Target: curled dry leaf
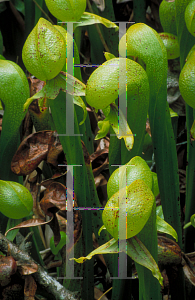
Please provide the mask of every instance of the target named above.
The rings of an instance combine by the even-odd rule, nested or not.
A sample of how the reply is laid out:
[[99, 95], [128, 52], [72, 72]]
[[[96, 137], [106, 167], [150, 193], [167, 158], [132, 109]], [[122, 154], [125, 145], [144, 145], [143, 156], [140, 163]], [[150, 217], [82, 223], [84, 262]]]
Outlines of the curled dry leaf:
[[67, 164], [66, 159], [65, 161], [65, 157], [64, 155], [62, 146], [59, 140], [55, 140], [53, 144], [51, 146], [48, 153], [47, 158], [47, 162], [51, 164], [55, 167], [57, 167], [59, 163], [59, 156], [61, 156], [61, 159], [63, 164]]
[[[27, 178], [26, 185], [26, 186], [30, 191], [33, 198], [33, 212], [36, 218], [39, 218], [44, 219], [45, 217], [45, 216], [42, 211], [40, 207], [40, 201], [39, 203], [41, 189], [40, 185], [36, 184], [41, 182], [41, 176], [40, 172], [33, 171]], [[35, 172], [37, 174], [34, 176]], [[29, 189], [28, 187], [29, 184]]]
[[[66, 217], [67, 208], [73, 205], [73, 207], [77, 207], [77, 201], [75, 193], [74, 196], [74, 202], [70, 203], [73, 197], [72, 195], [73, 193], [69, 188], [65, 189], [67, 188], [62, 184], [57, 182], [54, 182], [48, 186], [42, 199], [40, 203], [42, 210], [44, 211], [46, 215], [53, 216], [59, 211], [60, 216], [61, 216], [59, 221], [61, 229], [63, 228], [63, 230], [61, 231], [69, 232], [69, 227], [73, 224], [67, 224]], [[79, 211], [75, 209], [74, 214], [74, 219], [73, 217], [74, 226], [74, 243], [76, 243], [80, 236], [81, 232], [81, 216]], [[61, 217], [64, 217], [64, 222], [63, 222]], [[56, 216], [58, 217], [58, 213]]]
[[[45, 130], [44, 131], [40, 131], [32, 134], [23, 140], [13, 158], [11, 164], [11, 169], [15, 174], [20, 175], [27, 175], [34, 171], [43, 160], [45, 160], [56, 168], [60, 164], [66, 165], [66, 161], [62, 146], [58, 138], [57, 131]], [[85, 145], [83, 141], [81, 141], [83, 150], [84, 158], [86, 165], [90, 165], [90, 161], [89, 154]]]
[[51, 222], [52, 220], [51, 218], [50, 220], [46, 222], [41, 219], [37, 219], [39, 218], [35, 219], [32, 219], [21, 222], [21, 223], [14, 227], [9, 229], [5, 234], [6, 237], [8, 233], [8, 232], [15, 229], [25, 228], [38, 226], [47, 224]]
[[39, 132], [37, 132], [32, 134], [23, 140], [13, 158], [11, 164], [11, 171], [18, 175], [27, 175], [31, 173], [40, 163], [41, 161], [46, 159], [49, 150], [56, 138], [56, 132], [47, 130]]
[[96, 187], [97, 189], [97, 187], [107, 185], [107, 181], [103, 175], [101, 174], [100, 174], [94, 178]]
[[18, 260], [20, 261], [17, 261], [17, 265], [19, 273], [22, 275], [29, 275], [37, 272], [38, 270], [38, 265], [34, 262], [29, 260], [28, 263], [26, 260], [24, 265], [24, 262], [22, 260]]
[[94, 177], [98, 176], [102, 171], [109, 168], [109, 164], [108, 159], [107, 157], [104, 162], [105, 163], [103, 163], [98, 167], [94, 169], [93, 168], [93, 173]]
[[[44, 87], [46, 83], [45, 82], [35, 78], [30, 77], [28, 78], [30, 89], [30, 95], [31, 97], [38, 92]], [[29, 111], [31, 115], [36, 116], [39, 118], [45, 111], [46, 110], [41, 109], [41, 112], [38, 104], [40, 100], [36, 99], [30, 104], [29, 109]], [[48, 109], [47, 107], [44, 108]]]
[[65, 211], [66, 209], [66, 188], [63, 184], [56, 182], [54, 182], [48, 186], [44, 194], [44, 196], [41, 200], [40, 205], [45, 214], [52, 217], [56, 212], [60, 210]]
[[[33, 100], [28, 109], [28, 111], [31, 117], [31, 119], [37, 131], [45, 130], [45, 128], [50, 129], [50, 127], [48, 127], [48, 125], [50, 117], [48, 101], [49, 100], [45, 97], [41, 97], [43, 98]], [[30, 91], [30, 95], [31, 97], [38, 92], [43, 89], [46, 83], [43, 81], [30, 77], [29, 79]]]
[[27, 276], [26, 275], [24, 289], [24, 293], [25, 299], [32, 300], [36, 299], [34, 298], [36, 293], [37, 287], [37, 285], [34, 279], [31, 275]]
[[182, 253], [180, 248], [177, 243], [170, 239], [163, 236], [158, 236], [158, 257], [159, 263], [164, 265], [168, 265], [172, 264], [177, 265], [181, 264], [182, 260]]
[[105, 160], [106, 159], [104, 158], [108, 156], [103, 154], [108, 154], [109, 152], [109, 148], [107, 147], [103, 148], [105, 149], [100, 149], [96, 151], [92, 154], [90, 156], [90, 160], [93, 164], [95, 161], [96, 163], [100, 163], [100, 161]]
[[195, 267], [194, 265], [188, 256], [188, 254], [184, 255], [186, 254], [182, 253], [183, 255], [183, 262], [182, 260], [183, 266], [183, 270], [185, 275], [193, 286], [195, 286]]
[[[63, 150], [62, 146], [59, 140], [57, 138], [51, 146], [48, 153], [47, 158], [47, 162], [55, 167], [58, 167], [59, 164], [66, 165], [67, 163]], [[81, 140], [84, 157], [85, 163], [89, 165], [90, 163], [90, 159], [89, 154], [85, 145], [83, 141]]]
[[45, 83], [45, 82], [38, 79], [37, 78], [29, 77], [28, 79], [30, 87], [30, 95], [31, 97], [38, 92], [44, 87]]
[[109, 148], [105, 147], [107, 148], [101, 149], [95, 152], [91, 155], [90, 156], [90, 160], [92, 164], [93, 173], [94, 177], [98, 176], [104, 169], [109, 167], [108, 156]]
[[10, 276], [16, 273], [17, 267], [16, 262], [12, 256], [6, 256], [8, 257], [2, 256], [0, 256], [0, 285], [3, 286], [7, 285], [10, 281]]
[[51, 178], [44, 180], [40, 183], [40, 185], [46, 188], [54, 182], [63, 177], [66, 175], [67, 171], [66, 172], [61, 174], [62, 173], [55, 173]]

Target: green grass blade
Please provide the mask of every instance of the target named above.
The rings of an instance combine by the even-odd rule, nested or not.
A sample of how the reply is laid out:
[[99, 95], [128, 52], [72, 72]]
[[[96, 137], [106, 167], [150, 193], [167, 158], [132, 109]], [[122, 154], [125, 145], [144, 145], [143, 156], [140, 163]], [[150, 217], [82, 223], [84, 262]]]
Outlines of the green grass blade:
[[[60, 136], [60, 140], [65, 154], [66, 156], [67, 164], [74, 165], [83, 165], [80, 167], [74, 167], [74, 190], [77, 197], [79, 207], [90, 207], [91, 205], [89, 197], [89, 192], [86, 179], [87, 179], [87, 176], [81, 143], [80, 136], [70, 136]], [[55, 100], [51, 100], [49, 101], [53, 119], [57, 130], [58, 134], [67, 134], [65, 118], [66, 114], [66, 107], [65, 94], [61, 91]], [[84, 245], [86, 253], [90, 253], [92, 249], [92, 222], [91, 211], [82, 211], [82, 221], [84, 241], [85, 245]], [[92, 299], [93, 295], [93, 260], [88, 262], [87, 262], [84, 268], [84, 275], [83, 292], [88, 291], [84, 299]], [[76, 114], [74, 114], [75, 130], [75, 134], [79, 134], [79, 131]]]

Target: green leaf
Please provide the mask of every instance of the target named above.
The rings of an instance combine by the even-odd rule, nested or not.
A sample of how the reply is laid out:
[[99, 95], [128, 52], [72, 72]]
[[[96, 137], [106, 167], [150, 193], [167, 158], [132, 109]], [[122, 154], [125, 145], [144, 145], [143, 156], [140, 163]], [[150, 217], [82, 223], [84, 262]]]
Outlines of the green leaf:
[[93, 14], [88, 12], [84, 12], [80, 19], [78, 23], [74, 24], [74, 30], [79, 26], [94, 25], [92, 24], [100, 23], [107, 27], [108, 28], [115, 28], [115, 31], [118, 31], [119, 29], [119, 28], [116, 24], [112, 22], [107, 19], [101, 17], [95, 14]]
[[107, 228], [103, 225], [102, 225], [98, 232], [99, 237], [100, 236], [101, 231], [106, 229]]
[[185, 224], [183, 228], [185, 229], [191, 226], [192, 225], [191, 222], [189, 222]]
[[[191, 222], [186, 223], [183, 228], [185, 229], [191, 226], [195, 227], [195, 226], [191, 224], [193, 223], [190, 221]], [[191, 220], [192, 220], [193, 222], [194, 225], [194, 221], [195, 220], [193, 220], [195, 215], [192, 215], [190, 219]]]
[[85, 121], [87, 117], [87, 113], [86, 106], [84, 102], [80, 96], [73, 96], [73, 103], [82, 108], [84, 113], [83, 120], [78, 124], [81, 125], [85, 122]]
[[164, 219], [163, 210], [162, 209], [162, 205], [160, 205], [156, 207], [156, 216], [158, 216], [162, 219]]
[[[136, 237], [133, 237], [127, 240], [127, 254], [136, 262], [144, 266], [150, 270], [152, 271], [153, 276], [157, 278], [161, 285], [163, 284], [163, 279], [159, 270], [158, 266], [153, 258], [142, 242]], [[72, 258], [69, 260], [74, 260], [78, 263], [82, 263], [86, 261], [86, 260], [90, 260], [94, 255], [99, 254], [110, 254], [119, 253], [118, 243], [115, 239], [111, 239], [111, 240], [99, 247], [93, 251], [88, 255], [85, 257], [81, 257], [77, 259], [76, 258]], [[126, 253], [126, 244], [124, 240], [124, 249], [121, 250]]]
[[[106, 118], [104, 121], [109, 121], [118, 139], [124, 139], [127, 150], [131, 150], [133, 147], [134, 141], [134, 137], [130, 128], [123, 114], [119, 108], [119, 123], [118, 122], [118, 107], [114, 104], [113, 103], [110, 107], [110, 113]], [[119, 125], [120, 123], [120, 132], [119, 129]]]
[[194, 228], [195, 226], [195, 214], [193, 214], [190, 219], [191, 224]]
[[60, 241], [56, 247], [54, 241], [54, 236], [52, 236], [50, 240], [50, 244], [51, 252], [55, 255], [59, 254], [58, 253], [66, 243], [68, 240], [68, 238], [65, 232], [64, 231], [60, 231], [61, 238]]
[[193, 123], [193, 124], [190, 130], [191, 137], [194, 139], [195, 139], [195, 119]]
[[105, 121], [106, 120], [102, 121], [99, 121], [98, 124], [99, 130], [95, 138], [95, 140], [101, 139], [102, 138], [106, 136], [109, 130], [110, 126], [110, 125], [109, 121]]
[[[59, 75], [57, 77], [59, 76], [61, 78], [66, 82], [67, 80], [67, 92], [73, 95], [78, 96], [85, 96], [85, 91], [86, 87], [84, 83], [83, 83], [78, 79], [71, 75], [65, 72], [63, 72], [61, 71]], [[72, 88], [73, 86], [73, 90]]]
[[170, 115], [172, 117], [178, 117], [178, 114], [175, 112], [169, 107]]
[[14, 0], [13, 3], [16, 9], [20, 12], [25, 16], [25, 6], [23, 1], [21, 0]]
[[150, 253], [141, 241], [135, 236], [132, 238], [127, 240], [127, 253], [134, 261], [152, 271], [153, 276], [158, 280], [161, 285], [163, 285], [163, 279], [161, 275], [160, 271], [156, 262]]
[[[84, 117], [80, 124], [81, 125], [83, 124], [87, 116], [87, 112], [86, 107], [84, 102], [80, 96], [85, 96], [85, 86], [81, 81], [69, 74], [64, 72], [60, 72], [56, 77], [48, 81], [47, 81], [46, 85], [42, 88], [42, 90], [37, 93], [30, 98], [29, 97], [24, 105], [24, 111], [27, 110], [27, 109], [34, 99], [47, 98], [51, 99], [55, 99], [61, 90], [65, 92], [67, 91], [69, 94], [73, 95], [73, 103], [79, 106], [83, 109], [84, 113]], [[67, 81], [67, 87], [66, 84], [66, 79]], [[67, 74], [67, 79], [66, 77]]]
[[116, 58], [114, 55], [108, 52], [104, 52], [104, 57], [105, 55], [106, 60], [110, 60], [111, 59]]
[[94, 255], [99, 254], [111, 254], [118, 253], [118, 240], [117, 242], [114, 238], [109, 241], [96, 249], [89, 254], [85, 257], [81, 257], [77, 259], [76, 258], [72, 258], [69, 260], [74, 260], [78, 263], [82, 263], [86, 261], [86, 260], [90, 260]]
[[170, 225], [157, 215], [156, 219], [157, 229], [158, 232], [165, 233], [170, 235], [176, 239], [176, 243], [178, 241], [178, 237], [177, 233], [174, 228]]
[[[42, 90], [37, 93], [30, 98], [29, 97], [24, 105], [24, 109], [25, 111], [34, 99], [38, 99], [44, 97], [51, 99], [55, 99], [61, 90], [65, 92], [67, 91], [68, 93], [73, 95], [74, 96], [85, 96], [85, 84], [84, 84], [79, 80], [73, 76], [69, 74], [64, 72], [60, 72], [56, 77], [48, 81], [47, 81], [46, 85], [42, 88]], [[67, 82], [67, 88], [66, 85], [66, 80]]]
[[153, 193], [155, 197], [159, 194], [159, 190], [158, 181], [157, 174], [154, 172], [152, 172], [153, 179], [152, 190]]
[[110, 112], [110, 105], [102, 109], [103, 112], [106, 118], [109, 114]]

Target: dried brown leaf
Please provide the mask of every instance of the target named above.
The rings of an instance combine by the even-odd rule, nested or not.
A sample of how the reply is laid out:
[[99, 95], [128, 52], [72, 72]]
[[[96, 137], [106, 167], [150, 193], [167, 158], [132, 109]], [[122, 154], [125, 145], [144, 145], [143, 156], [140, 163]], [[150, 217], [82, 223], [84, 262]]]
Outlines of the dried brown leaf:
[[38, 265], [32, 261], [27, 262], [29, 263], [25, 262], [25, 265], [22, 260], [19, 261], [17, 261], [17, 266], [20, 274], [23, 275], [30, 275], [36, 272], [37, 272], [38, 268]]
[[66, 172], [61, 174], [59, 173], [55, 173], [51, 178], [44, 180], [40, 183], [40, 185], [45, 187], [46, 188], [50, 186], [48, 185], [50, 185], [57, 180], [65, 176], [67, 172], [66, 170]]
[[[59, 223], [57, 224], [55, 219], [55, 225], [54, 223], [54, 219], [50, 224], [50, 225], [54, 233], [54, 240], [55, 242], [59, 242], [59, 238], [56, 231], [58, 224], [62, 226], [60, 230], [67, 232], [69, 232], [69, 226], [72, 226], [72, 224], [67, 224], [66, 219], [66, 215], [67, 207], [71, 207], [72, 204], [74, 206], [72, 207], [77, 207], [77, 203], [76, 194], [74, 194], [74, 202], [70, 203], [71, 199], [73, 199], [73, 191], [72, 191], [68, 188], [62, 184], [58, 182], [53, 182], [52, 184], [48, 186], [42, 199], [40, 203], [42, 209], [45, 213], [45, 214], [50, 216], [54, 216], [56, 215]], [[75, 244], [80, 237], [81, 231], [81, 218], [79, 210], [75, 210], [74, 213], [74, 219], [73, 217], [74, 225], [74, 242]], [[63, 223], [62, 220], [58, 215], [58, 214], [65, 219]]]
[[37, 79], [30, 77], [28, 78], [30, 85], [30, 95], [31, 97], [38, 92], [44, 87], [45, 83], [45, 82], [38, 79]]
[[193, 286], [195, 286], [195, 267], [191, 260], [190, 260], [188, 256], [183, 253], [182, 252], [183, 256], [183, 270], [185, 275]]
[[107, 184], [107, 180], [105, 178], [102, 174], [100, 174], [94, 178], [95, 183], [96, 187], [96, 188], [100, 186], [105, 185]]
[[98, 176], [102, 171], [109, 168], [108, 158], [107, 160], [106, 158], [106, 161], [98, 167], [94, 169], [93, 168], [93, 173], [94, 177]]
[[7, 235], [9, 231], [16, 229], [23, 228], [33, 227], [47, 224], [51, 222], [52, 220], [52, 219], [46, 222], [42, 220], [44, 219], [40, 219], [36, 218], [38, 219], [32, 219], [21, 222], [21, 223], [14, 227], [9, 229], [5, 234], [5, 236]]
[[39, 184], [38, 184], [41, 180], [41, 176], [40, 172], [33, 171], [29, 176], [27, 176], [25, 183], [25, 187], [29, 190], [30, 190], [33, 200], [33, 212], [36, 218], [39, 218], [44, 219], [45, 217], [45, 216], [42, 211], [40, 207], [40, 201], [39, 203], [40, 196], [40, 192], [41, 188]]
[[[47, 158], [47, 162], [51, 164], [55, 167], [58, 167], [58, 164], [67, 164], [66, 160], [65, 159], [65, 155], [64, 155], [62, 146], [60, 142], [61, 141], [56, 140], [51, 146], [48, 153]], [[60, 155], [63, 157], [61, 163], [58, 159]]]
[[94, 153], [90, 155], [90, 160], [92, 164], [93, 173], [94, 177], [98, 176], [103, 170], [109, 167], [108, 156], [109, 149], [106, 145], [104, 149], [100, 149], [95, 152]]
[[36, 293], [37, 287], [37, 285], [34, 279], [31, 275], [29, 275], [25, 277], [24, 294], [24, 300], [33, 300], [36, 298], [34, 298]]
[[23, 140], [13, 158], [11, 164], [11, 171], [18, 175], [27, 175], [31, 173], [31, 172], [35, 170], [42, 160], [46, 160], [48, 152], [51, 146], [54, 142], [56, 138], [56, 132], [48, 130], [44, 130], [46, 131], [42, 131], [34, 133], [30, 135], [26, 138]]
[[48, 186], [44, 194], [44, 196], [41, 200], [40, 205], [42, 209], [46, 215], [52, 216], [59, 210], [66, 210], [66, 188], [63, 184], [56, 182], [54, 182]]
[[[109, 152], [109, 148], [107, 147], [103, 148], [105, 149], [101, 149], [96, 151], [92, 154], [90, 156], [90, 161], [93, 162], [95, 162], [93, 161], [97, 159], [99, 160], [98, 162], [103, 160], [104, 162], [105, 158], [101, 157], [105, 154], [108, 154]], [[104, 156], [107, 157], [107, 156], [108, 155]]]

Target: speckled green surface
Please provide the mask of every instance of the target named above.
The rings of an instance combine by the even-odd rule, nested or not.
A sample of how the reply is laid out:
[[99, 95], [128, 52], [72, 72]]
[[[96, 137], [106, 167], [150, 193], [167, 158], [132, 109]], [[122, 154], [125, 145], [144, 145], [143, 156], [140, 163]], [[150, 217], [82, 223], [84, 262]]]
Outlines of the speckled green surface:
[[54, 5], [54, 1], [52, 0], [45, 0], [45, 2], [49, 10], [52, 14], [54, 16], [59, 20], [69, 22], [78, 21], [85, 10], [86, 8], [86, 0], [56, 0]]
[[[150, 189], [142, 179], [136, 180], [127, 187], [123, 188], [112, 196], [108, 201], [104, 209], [102, 216], [103, 222], [106, 228], [111, 235], [117, 240], [118, 238], [118, 234], [120, 234], [120, 239], [124, 239], [132, 237], [138, 234], [142, 229], [146, 223], [150, 216], [152, 209], [154, 201], [154, 196]], [[119, 233], [119, 223], [124, 221], [124, 219], [127, 215], [126, 224], [127, 232], [124, 231]], [[120, 216], [119, 213], [119, 207], [120, 209]], [[120, 198], [118, 197], [120, 192]]]
[[[132, 98], [132, 102], [139, 98], [139, 97], [143, 99], [143, 104], [148, 95], [149, 89], [147, 76], [143, 68], [137, 63], [129, 59], [121, 58], [114, 58], [109, 60], [104, 63], [93, 72], [89, 79], [87, 83], [86, 90], [86, 100], [89, 105], [98, 109], [102, 109], [106, 107], [110, 104], [114, 102], [118, 98], [119, 88], [119, 75], [121, 81], [126, 82], [127, 86], [127, 95]], [[125, 92], [125, 89], [120, 89], [121, 94]], [[120, 67], [120, 74], [119, 71], [119, 64], [121, 64]], [[126, 68], [126, 74], [124, 71]]]
[[182, 96], [186, 103], [190, 106], [194, 108], [195, 108], [195, 46], [193, 46], [188, 55], [187, 60], [180, 74], [179, 81], [179, 88]]
[[23, 48], [22, 54], [22, 58], [25, 66], [30, 73], [39, 79], [44, 81], [49, 80], [57, 76], [62, 69], [65, 63], [66, 57], [66, 42], [63, 36], [60, 31], [55, 28], [51, 23], [44, 19], [40, 18], [37, 24], [31, 32], [27, 38]]
[[107, 188], [108, 199], [119, 190], [119, 180], [121, 180], [122, 181], [126, 174], [126, 182], [127, 186], [131, 184], [134, 180], [139, 179], [143, 179], [150, 189], [152, 189], [152, 181], [153, 181], [152, 177], [152, 173], [146, 162], [141, 157], [137, 156], [133, 158], [125, 165], [127, 166], [121, 166], [120, 169], [120, 174], [119, 172], [119, 168], [113, 172], [108, 181]]

